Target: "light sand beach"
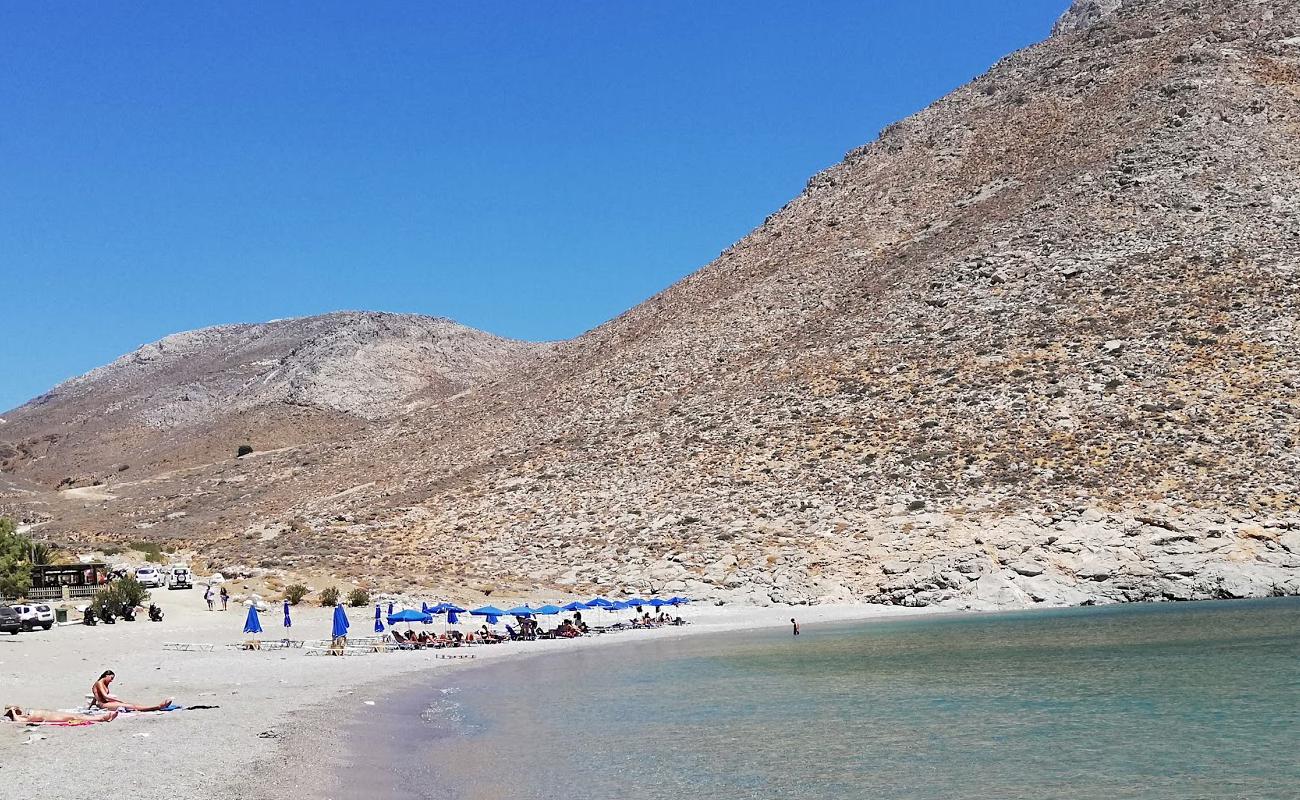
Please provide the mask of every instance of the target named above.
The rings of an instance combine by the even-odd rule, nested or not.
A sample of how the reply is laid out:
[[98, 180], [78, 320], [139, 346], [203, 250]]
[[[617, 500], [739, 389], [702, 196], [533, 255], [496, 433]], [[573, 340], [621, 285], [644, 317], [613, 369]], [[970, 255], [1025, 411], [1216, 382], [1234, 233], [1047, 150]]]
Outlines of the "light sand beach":
[[[513, 643], [438, 651], [398, 652], [346, 657], [308, 656], [301, 650], [247, 652], [221, 647], [247, 639], [241, 632], [247, 608], [232, 603], [229, 611], [208, 612], [200, 590], [153, 593], [167, 613], [163, 623], [135, 622], [87, 628], [78, 624], [0, 638], [0, 703], [50, 709], [81, 707], [94, 680], [107, 668], [118, 673], [112, 691], [129, 702], [153, 703], [172, 696], [179, 705], [217, 705], [217, 709], [123, 716], [113, 722], [78, 728], [0, 725], [0, 798], [24, 796], [23, 787], [40, 786], [44, 795], [69, 799], [102, 797], [105, 786], [129, 787], [132, 791], [174, 798], [294, 797], [343, 757], [334, 722], [355, 717], [384, 702], [384, 685], [401, 676], [406, 686], [433, 674], [509, 658], [664, 637], [689, 636], [787, 624], [793, 615], [802, 626], [923, 612], [917, 609], [862, 605], [797, 607], [687, 606], [681, 613], [691, 625], [558, 640]], [[303, 605], [293, 608], [293, 639], [327, 638], [332, 609]], [[368, 635], [373, 627], [373, 608], [348, 609], [354, 635]], [[279, 609], [261, 615], [267, 641], [284, 636]], [[178, 652], [162, 649], [165, 642], [213, 643], [219, 647], [211, 652]], [[483, 620], [466, 616], [466, 631], [478, 627]], [[438, 658], [451, 653], [475, 658]]]

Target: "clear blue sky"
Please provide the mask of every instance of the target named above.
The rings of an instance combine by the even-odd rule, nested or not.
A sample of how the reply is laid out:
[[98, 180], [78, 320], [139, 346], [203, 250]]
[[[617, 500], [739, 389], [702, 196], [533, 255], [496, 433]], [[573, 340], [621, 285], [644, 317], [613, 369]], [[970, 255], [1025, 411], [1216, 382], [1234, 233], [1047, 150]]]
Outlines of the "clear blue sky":
[[593, 1], [551, 3], [13, 2], [0, 5], [0, 279], [0, 409], [12, 408], [53, 385], [169, 333], [204, 326], [357, 308], [443, 315], [498, 334], [531, 339], [568, 338], [613, 317], [706, 263], [799, 192], [809, 176], [874, 138], [879, 130], [981, 73], [1002, 55], [1045, 37], [1067, 0], [858, 0], [854, 2]]

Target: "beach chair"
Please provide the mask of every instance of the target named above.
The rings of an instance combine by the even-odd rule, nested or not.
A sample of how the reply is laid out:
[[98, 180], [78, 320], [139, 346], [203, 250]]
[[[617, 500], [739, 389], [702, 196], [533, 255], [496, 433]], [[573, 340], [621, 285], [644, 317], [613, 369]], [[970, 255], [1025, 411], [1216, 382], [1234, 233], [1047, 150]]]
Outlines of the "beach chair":
[[215, 650], [215, 644], [211, 643], [163, 642], [163, 649], [172, 651], [189, 652], [197, 651], [204, 652], [211, 652]]

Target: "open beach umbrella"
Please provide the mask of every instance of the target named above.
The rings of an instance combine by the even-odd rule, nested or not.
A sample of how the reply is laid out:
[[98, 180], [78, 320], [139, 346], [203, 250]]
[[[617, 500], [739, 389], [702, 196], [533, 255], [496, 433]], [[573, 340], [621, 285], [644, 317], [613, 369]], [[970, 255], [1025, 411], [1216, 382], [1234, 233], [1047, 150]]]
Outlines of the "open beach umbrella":
[[432, 616], [417, 610], [411, 609], [405, 609], [388, 616], [388, 622], [390, 625], [401, 622], [411, 623], [416, 622], [427, 624], [432, 623]]
[[493, 606], [482, 606], [482, 607], [472, 610], [469, 613], [476, 616], [486, 616], [488, 624], [496, 625], [499, 621], [499, 617], [505, 615], [507, 612]]
[[588, 604], [576, 601], [562, 606], [562, 610], [573, 612], [580, 612], [593, 607]]
[[548, 604], [539, 607], [533, 611], [539, 615], [553, 615], [561, 613], [564, 609], [558, 606], [552, 604]]
[[332, 623], [332, 638], [346, 637], [350, 624], [342, 605], [340, 604], [335, 606]]
[[613, 604], [612, 602], [604, 598], [597, 597], [585, 603], [584, 605], [589, 608], [603, 608], [608, 610]]
[[614, 601], [605, 606], [606, 610], [612, 612], [629, 608], [630, 606], [626, 601]]
[[669, 605], [669, 601], [664, 600], [656, 597], [657, 598], [652, 598], [646, 603], [655, 608], [660, 608], [666, 605]]
[[530, 617], [536, 615], [536, 610], [531, 608], [526, 604], [506, 610], [505, 613], [519, 617]]
[[286, 629], [292, 627], [292, 621], [290, 615], [290, 603], [286, 600], [283, 605], [284, 617], [283, 625]]
[[250, 605], [243, 631], [249, 634], [261, 634], [263, 631], [257, 611], [256, 606]]
[[374, 633], [384, 633], [384, 626], [381, 620], [381, 608], [379, 604], [376, 604], [375, 612]]
[[626, 603], [626, 607], [636, 607], [645, 605], [648, 603], [643, 598], [635, 597], [622, 602]]

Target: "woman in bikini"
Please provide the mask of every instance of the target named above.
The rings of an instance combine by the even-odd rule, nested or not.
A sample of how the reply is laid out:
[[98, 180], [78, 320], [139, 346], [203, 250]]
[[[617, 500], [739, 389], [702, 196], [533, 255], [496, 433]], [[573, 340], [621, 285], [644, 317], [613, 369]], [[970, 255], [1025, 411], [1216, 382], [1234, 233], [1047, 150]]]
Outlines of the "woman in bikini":
[[52, 723], [106, 722], [111, 721], [118, 715], [118, 711], [109, 711], [105, 713], [96, 715], [61, 712], [38, 709], [33, 709], [26, 711], [14, 705], [4, 707], [3, 717], [12, 721], [25, 724]]
[[156, 705], [148, 706], [125, 702], [116, 697], [109, 692], [109, 687], [115, 677], [115, 673], [111, 670], [106, 670], [92, 687], [92, 707], [98, 708], [110, 711], [139, 711], [144, 712], [161, 710], [172, 704], [172, 698], [168, 698]]

